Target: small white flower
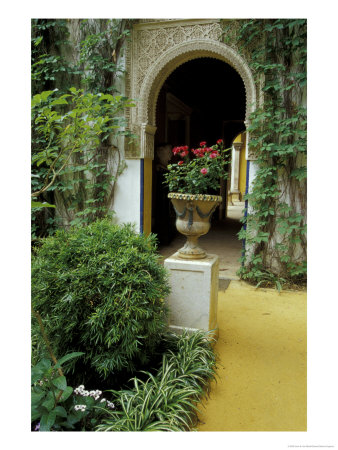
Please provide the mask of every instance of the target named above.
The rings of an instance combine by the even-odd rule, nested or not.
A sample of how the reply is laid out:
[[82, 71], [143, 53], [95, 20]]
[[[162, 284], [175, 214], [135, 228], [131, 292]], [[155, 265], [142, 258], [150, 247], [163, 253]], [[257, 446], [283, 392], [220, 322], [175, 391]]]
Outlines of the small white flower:
[[100, 402], [101, 403], [105, 402], [107, 400], [104, 398], [102, 398]]
[[82, 390], [81, 395], [85, 396], [89, 396], [90, 392], [89, 394], [89, 391], [85, 391], [87, 390], [83, 391]]
[[86, 405], [75, 405], [74, 409], [77, 411], [78, 410], [83, 411], [81, 412], [85, 411], [86, 407]]
[[81, 385], [77, 387], [74, 391], [74, 393], [78, 395], [82, 395], [84, 389], [84, 385]]

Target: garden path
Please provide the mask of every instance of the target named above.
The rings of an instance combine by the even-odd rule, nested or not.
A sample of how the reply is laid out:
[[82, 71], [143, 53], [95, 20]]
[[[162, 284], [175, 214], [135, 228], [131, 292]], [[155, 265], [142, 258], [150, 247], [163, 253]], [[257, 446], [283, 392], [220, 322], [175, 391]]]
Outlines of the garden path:
[[218, 380], [211, 385], [210, 397], [205, 399], [199, 407], [201, 411], [198, 431], [306, 431], [307, 424], [306, 413], [306, 388], [307, 384], [306, 361], [307, 342], [306, 327], [306, 291], [283, 291], [279, 294], [275, 289], [256, 289], [243, 281], [230, 281], [229, 287], [224, 291], [219, 291], [218, 321], [219, 327], [219, 337], [214, 350], [220, 355], [217, 372]]

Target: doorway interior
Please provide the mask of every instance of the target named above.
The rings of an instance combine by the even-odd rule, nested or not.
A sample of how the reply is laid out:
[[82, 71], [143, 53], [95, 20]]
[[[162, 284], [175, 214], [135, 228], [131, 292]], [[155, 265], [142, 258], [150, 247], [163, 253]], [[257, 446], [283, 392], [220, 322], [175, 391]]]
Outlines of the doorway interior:
[[[152, 204], [152, 232], [157, 234], [161, 256], [167, 257], [184, 244], [185, 238], [177, 233], [175, 226], [175, 214], [167, 196], [168, 191], [162, 184], [165, 170], [161, 163], [169, 149], [175, 146], [186, 145], [195, 149], [201, 141], [206, 141], [208, 145], [213, 145], [220, 137], [224, 141], [226, 148], [231, 147], [233, 141], [237, 135], [245, 130], [245, 111], [246, 103], [244, 83], [237, 71], [228, 64], [220, 60], [212, 58], [197, 58], [184, 63], [171, 73], [161, 88], [157, 101], [156, 110], [155, 158], [153, 163]], [[229, 180], [232, 168], [228, 165], [228, 180], [221, 183], [220, 193], [223, 199], [222, 205], [214, 212], [211, 229], [207, 235], [200, 238], [201, 244], [207, 252], [220, 254], [220, 277], [236, 278], [235, 272], [239, 266], [238, 260], [241, 255], [242, 244], [236, 236], [241, 227], [240, 219], [243, 209], [243, 204], [231, 205], [228, 200]]]

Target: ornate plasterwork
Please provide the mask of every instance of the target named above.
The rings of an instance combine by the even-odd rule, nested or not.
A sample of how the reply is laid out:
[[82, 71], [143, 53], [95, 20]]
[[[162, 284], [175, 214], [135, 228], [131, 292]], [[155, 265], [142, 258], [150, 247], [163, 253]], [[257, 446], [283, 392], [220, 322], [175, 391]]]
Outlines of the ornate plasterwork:
[[142, 134], [142, 124], [156, 127], [156, 100], [165, 80], [178, 66], [192, 59], [206, 57], [219, 59], [231, 65], [240, 75], [244, 83], [246, 94], [246, 118], [255, 109], [256, 101], [256, 93], [255, 86], [251, 72], [246, 62], [233, 48], [220, 42], [222, 30], [218, 19], [194, 19], [192, 20], [179, 20], [152, 22], [135, 25], [132, 34], [132, 40], [127, 52], [127, 65], [126, 94], [130, 97], [138, 100], [137, 107], [132, 109], [128, 118], [130, 128], [141, 134], [141, 145], [139, 150], [126, 151], [126, 157], [142, 157], [146, 154], [153, 154], [153, 149], [149, 143], [147, 150], [144, 146], [147, 140]]

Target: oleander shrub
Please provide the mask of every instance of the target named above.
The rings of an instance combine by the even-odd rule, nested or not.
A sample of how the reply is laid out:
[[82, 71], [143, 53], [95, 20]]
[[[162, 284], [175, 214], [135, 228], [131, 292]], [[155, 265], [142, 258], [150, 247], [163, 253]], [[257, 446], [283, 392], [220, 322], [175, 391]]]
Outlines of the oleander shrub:
[[70, 374], [81, 373], [84, 377], [88, 371], [103, 379], [107, 379], [117, 373], [134, 371], [137, 365], [147, 364], [161, 334], [165, 330], [167, 313], [164, 298], [169, 292], [169, 288], [166, 271], [158, 262], [155, 237], [136, 234], [131, 225], [118, 226], [113, 224], [107, 219], [103, 219], [86, 226], [57, 231], [56, 235], [45, 239], [43, 245], [37, 249], [32, 258], [32, 301], [34, 310], [39, 312], [43, 320], [45, 329], [56, 355], [62, 355], [72, 352], [84, 352], [84, 356], [73, 361], [69, 369]]

